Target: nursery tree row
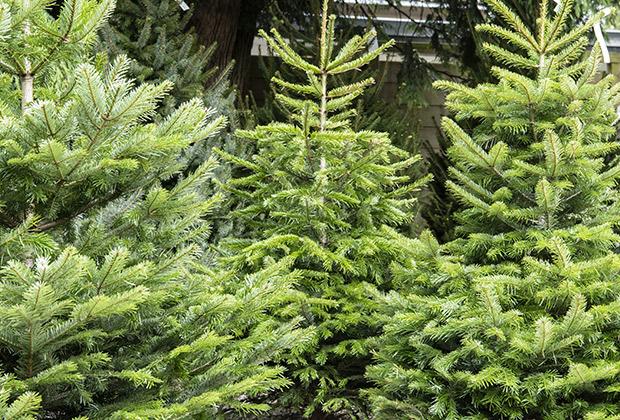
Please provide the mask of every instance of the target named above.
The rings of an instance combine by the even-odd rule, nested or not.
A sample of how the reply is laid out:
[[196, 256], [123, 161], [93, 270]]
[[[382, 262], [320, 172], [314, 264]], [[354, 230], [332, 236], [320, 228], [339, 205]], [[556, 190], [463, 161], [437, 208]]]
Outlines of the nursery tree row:
[[[326, 0], [322, 5], [314, 50], [310, 52], [275, 29], [261, 34], [284, 67], [272, 80], [276, 111], [269, 120], [240, 128], [224, 69], [212, 70], [209, 51], [200, 48], [174, 1], [145, 3], [147, 15], [132, 2], [120, 2], [115, 16], [113, 0], [65, 0], [60, 6], [37, 0], [0, 1], [0, 414], [3, 419], [359, 418], [506, 419], [620, 418], [620, 259], [618, 255], [620, 208], [617, 125], [620, 88], [612, 76], [600, 77], [600, 48], [588, 42], [592, 27], [612, 11], [606, 8], [581, 25], [573, 25], [572, 2], [540, 2], [534, 27], [499, 0], [486, 2], [498, 20], [477, 26], [495, 81], [469, 86], [441, 80], [434, 87], [448, 92], [447, 104], [452, 116], [443, 119], [442, 128], [450, 143], [448, 189], [462, 210], [452, 216], [456, 240], [437, 241], [417, 216], [429, 181], [419, 156], [408, 153], [377, 122], [394, 108], [381, 109], [366, 92], [376, 84], [372, 64], [393, 46], [392, 40], [373, 48], [374, 30], [344, 38]], [[145, 16], [137, 39], [130, 25]]]

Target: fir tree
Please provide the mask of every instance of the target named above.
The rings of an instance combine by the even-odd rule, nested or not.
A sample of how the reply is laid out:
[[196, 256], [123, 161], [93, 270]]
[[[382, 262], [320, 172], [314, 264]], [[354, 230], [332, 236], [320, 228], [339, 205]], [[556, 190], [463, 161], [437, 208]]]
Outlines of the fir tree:
[[203, 97], [205, 93], [205, 84], [217, 75], [218, 68], [208, 65], [215, 46], [206, 49], [199, 44], [189, 24], [191, 11], [183, 11], [176, 0], [155, 1], [151, 0], [119, 0], [114, 13], [101, 32], [101, 42], [99, 48], [108, 51], [111, 56], [126, 55], [132, 59], [131, 73], [141, 82], [161, 82], [165, 80], [171, 81], [174, 85], [170, 94], [163, 102], [159, 112], [166, 116], [180, 104], [196, 97]]
[[336, 53], [334, 49], [334, 16], [328, 17], [326, 1], [323, 12], [319, 59], [313, 64], [305, 60], [287, 44], [277, 30], [261, 34], [284, 62], [306, 75], [304, 83], [294, 83], [275, 77], [272, 82], [282, 91], [276, 97], [290, 113], [290, 123], [273, 122], [250, 131], [237, 131], [238, 135], [256, 143], [257, 153], [250, 161], [223, 153], [224, 157], [248, 170], [250, 175], [232, 180], [226, 187], [250, 204], [235, 214], [249, 226], [250, 237], [228, 242], [227, 251], [233, 254], [225, 260], [232, 272], [247, 273], [260, 272], [274, 263], [287, 264], [298, 276], [296, 290], [273, 314], [276, 318], [285, 319], [300, 315], [304, 326], [314, 334], [313, 339], [283, 358], [295, 386], [273, 402], [292, 415], [295, 411], [308, 415], [330, 412], [360, 413], [365, 406], [357, 391], [364, 384], [363, 371], [370, 358], [368, 339], [379, 332], [382, 320], [377, 311], [375, 298], [392, 285], [390, 262], [406, 258], [405, 239], [393, 228], [409, 221], [409, 210], [414, 202], [411, 194], [423, 182], [411, 183], [401, 173], [418, 160], [392, 145], [387, 134], [373, 131], [353, 131], [350, 119], [356, 115], [352, 105], [375, 80], [369, 78], [345, 85], [334, 83], [339, 75], [362, 68], [391, 46], [391, 41], [370, 52], [364, 50], [374, 36], [372, 32], [353, 37]]
[[[392, 144], [414, 155], [419, 153], [421, 146], [417, 133], [419, 122], [416, 116], [417, 103], [398, 94], [386, 101], [385, 89], [388, 76], [395, 68], [392, 54], [384, 54], [380, 63], [378, 59], [356, 72], [345, 72], [333, 76], [333, 84], [346, 85], [368, 78], [373, 78], [376, 82], [368, 87], [351, 105], [356, 114], [351, 120], [351, 128], [356, 131], [368, 130], [379, 131], [388, 133]], [[288, 42], [291, 48], [307, 61], [319, 60], [319, 52], [314, 45], [321, 36], [321, 20], [322, 0], [307, 0], [301, 2], [298, 11], [287, 10], [286, 5], [275, 2], [270, 9], [271, 18], [270, 23]], [[271, 121], [285, 121], [290, 118], [290, 114], [277, 98], [278, 89], [274, 86], [269, 90], [264, 98], [250, 98], [251, 111], [259, 124], [265, 124]], [[305, 83], [305, 75], [274, 56], [259, 57], [259, 67], [265, 80], [270, 80], [274, 77], [297, 83]], [[352, 36], [364, 34], [364, 28], [357, 25], [350, 19], [340, 19], [336, 24], [333, 49], [339, 50]], [[414, 234], [418, 234], [427, 222], [420, 217], [414, 217], [408, 226], [402, 226], [401, 230]], [[428, 172], [425, 165], [419, 164], [411, 167], [408, 175], [416, 179], [420, 178]], [[427, 213], [425, 206], [433, 198], [424, 193], [419, 211]], [[363, 51], [370, 53], [379, 39], [364, 46]], [[336, 1], [341, 13], [348, 13], [353, 11]]]
[[614, 249], [620, 238], [614, 231], [619, 219], [616, 183], [620, 170], [612, 156], [620, 146], [615, 137], [616, 106], [620, 100], [620, 88], [610, 76], [598, 80], [599, 48], [583, 58], [588, 30], [609, 11], [602, 11], [582, 26], [566, 27], [572, 3], [566, 0], [554, 11], [542, 0], [535, 34], [500, 0], [489, 0], [488, 4], [507, 25], [480, 24], [478, 30], [493, 36], [497, 41], [484, 44], [488, 55], [504, 65], [492, 68], [498, 81], [471, 88], [448, 82], [437, 82], [438, 87], [449, 91], [448, 104], [460, 124], [446, 117], [442, 127], [452, 143], [449, 153], [452, 160], [450, 189], [462, 202], [465, 208], [458, 218], [462, 237], [441, 247], [428, 234], [416, 242], [416, 262], [403, 268], [403, 281], [409, 281], [412, 292], [405, 297], [393, 296], [390, 302], [400, 312], [386, 328], [377, 364], [369, 370], [369, 378], [379, 386], [370, 392], [377, 418], [429, 418], [446, 419], [477, 418], [520, 419], [615, 418], [619, 417], [620, 365], [619, 343], [620, 261]]
[[[0, 5], [0, 82], [2, 149], [0, 153], [0, 367], [0, 412], [4, 418], [69, 418], [86, 415], [92, 418], [171, 418], [220, 415], [228, 411], [260, 413], [269, 407], [249, 401], [250, 397], [288, 385], [282, 368], [266, 362], [303, 341], [306, 333], [293, 332], [294, 323], [279, 323], [266, 313], [279, 303], [297, 276], [280, 265], [248, 277], [231, 292], [222, 289], [223, 280], [201, 261], [203, 236], [210, 230], [205, 216], [219, 204], [220, 196], [205, 197], [216, 163], [209, 159], [184, 176], [180, 156], [192, 145], [219, 131], [225, 121], [209, 112], [199, 100], [190, 100], [163, 119], [155, 118], [156, 108], [172, 84], [137, 84], [127, 77], [129, 61], [121, 56], [105, 67], [87, 55], [96, 37], [95, 31], [112, 11], [113, 1], [65, 0], [57, 18], [48, 13], [48, 2], [23, 0]], [[180, 178], [174, 186], [162, 186], [171, 175]]]
[[[194, 98], [200, 98], [210, 110], [227, 118], [228, 126], [205, 141], [197, 142], [185, 149], [180, 159], [185, 175], [191, 172], [211, 157], [213, 148], [219, 148], [237, 156], [248, 157], [252, 151], [246, 144], [238, 141], [233, 134], [236, 129], [245, 126], [240, 114], [236, 109], [236, 90], [229, 82], [231, 66], [220, 70], [212, 64], [212, 57], [217, 46], [213, 45], [205, 49], [200, 45], [190, 24], [193, 8], [183, 11], [176, 0], [118, 0], [116, 9], [109, 22], [102, 28], [98, 50], [106, 51], [112, 57], [123, 55], [130, 57], [130, 73], [141, 82], [159, 83], [172, 80], [173, 85], [168, 94], [156, 109], [161, 116], [168, 116], [178, 105]], [[214, 242], [233, 233], [238, 234], [243, 228], [233, 224], [226, 214], [237, 204], [226, 200], [212, 216], [214, 227], [209, 242]], [[224, 182], [232, 176], [231, 165], [221, 164], [213, 171], [217, 179]]]

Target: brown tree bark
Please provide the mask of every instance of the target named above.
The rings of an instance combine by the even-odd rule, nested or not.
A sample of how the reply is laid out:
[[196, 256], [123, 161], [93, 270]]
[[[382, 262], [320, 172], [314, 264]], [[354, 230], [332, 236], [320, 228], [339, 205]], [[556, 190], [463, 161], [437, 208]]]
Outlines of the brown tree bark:
[[225, 68], [234, 59], [235, 65], [232, 74], [232, 81], [242, 93], [244, 89], [251, 58], [251, 49], [257, 30], [257, 23], [259, 15], [267, 6], [268, 0], [196, 0], [194, 4], [194, 12], [192, 18], [192, 23], [195, 28], [198, 38], [203, 45], [209, 46], [217, 42], [217, 49], [212, 62], [221, 69]]

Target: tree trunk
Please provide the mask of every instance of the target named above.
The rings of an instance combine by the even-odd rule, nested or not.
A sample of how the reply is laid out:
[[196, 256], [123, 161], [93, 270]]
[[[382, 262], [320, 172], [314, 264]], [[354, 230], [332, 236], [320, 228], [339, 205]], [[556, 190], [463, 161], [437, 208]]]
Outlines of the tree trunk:
[[251, 58], [251, 49], [257, 30], [257, 21], [260, 14], [267, 6], [267, 0], [203, 0], [194, 2], [195, 8], [192, 18], [192, 23], [195, 28], [199, 40], [205, 47], [217, 42], [217, 49], [213, 58], [213, 64], [223, 69], [234, 60], [235, 64], [232, 74], [232, 82], [236, 84], [241, 93], [244, 89]]

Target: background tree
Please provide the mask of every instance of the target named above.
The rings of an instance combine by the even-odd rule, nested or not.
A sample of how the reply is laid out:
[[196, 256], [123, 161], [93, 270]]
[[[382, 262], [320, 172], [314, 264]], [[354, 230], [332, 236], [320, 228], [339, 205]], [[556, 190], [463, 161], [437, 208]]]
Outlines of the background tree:
[[204, 0], [196, 3], [192, 21], [197, 31], [198, 38], [203, 45], [210, 45], [214, 44], [218, 46], [214, 60], [215, 65], [224, 68], [234, 61], [235, 65], [232, 75], [232, 81], [240, 92], [244, 92], [250, 60], [252, 46], [258, 29], [257, 23], [262, 14], [267, 8], [269, 0]]
[[449, 152], [453, 163], [449, 188], [465, 206], [458, 219], [461, 238], [441, 247], [427, 234], [416, 243], [417, 262], [403, 269], [403, 282], [410, 281], [411, 293], [404, 298], [393, 296], [388, 302], [401, 310], [386, 329], [377, 364], [368, 371], [378, 388], [369, 392], [378, 418], [409, 417], [455, 419], [465, 416], [501, 418], [607, 418], [619, 415], [617, 401], [620, 378], [617, 334], [620, 290], [617, 281], [620, 260], [614, 250], [618, 237], [614, 230], [619, 220], [616, 180], [620, 174], [618, 164], [606, 164], [620, 145], [614, 138], [620, 87], [608, 76], [598, 81], [600, 50], [582, 58], [588, 43], [586, 33], [606, 13], [602, 11], [582, 26], [570, 27], [571, 2], [566, 2], [554, 13], [546, 0], [541, 2], [536, 32], [532, 32], [518, 16], [500, 0], [490, 0], [488, 4], [506, 25], [482, 24], [477, 29], [504, 41], [484, 44], [487, 54], [505, 66], [492, 68], [498, 82], [481, 84], [473, 88], [450, 82], [438, 82], [436, 86], [450, 91], [447, 104], [459, 122], [446, 118], [442, 127], [452, 142]]
[[158, 111], [166, 116], [179, 105], [193, 98], [205, 96], [207, 86], [216, 76], [221, 69], [225, 80], [227, 66], [219, 68], [211, 62], [216, 46], [209, 44], [203, 45], [199, 43], [189, 23], [191, 11], [183, 11], [176, 0], [153, 1], [149, 0], [122, 0], [118, 2], [110, 21], [102, 28], [99, 48], [114, 57], [124, 54], [132, 58], [131, 69], [133, 75], [141, 82], [159, 82], [167, 80], [173, 83], [173, 88]]
[[[208, 160], [215, 146], [238, 156], [247, 157], [253, 151], [244, 143], [238, 142], [233, 135], [234, 130], [245, 125], [236, 106], [237, 91], [231, 86], [229, 78], [233, 63], [228, 61], [221, 67], [217, 66], [214, 59], [218, 50], [215, 44], [200, 45], [191, 23], [193, 9], [183, 10], [176, 0], [153, 1], [149, 0], [119, 0], [109, 23], [103, 26], [98, 49], [107, 52], [112, 58], [121, 55], [127, 55], [131, 60], [130, 73], [141, 82], [161, 83], [167, 79], [175, 84], [158, 109], [159, 114], [166, 117], [179, 105], [195, 97], [201, 98], [212, 113], [226, 116], [229, 126], [204, 141], [197, 142], [185, 149], [179, 159], [186, 175]], [[234, 203], [225, 200], [211, 217], [214, 224], [212, 234], [208, 241], [213, 242], [243, 228], [233, 225], [227, 215]], [[232, 176], [230, 165], [221, 164], [214, 171], [215, 176], [221, 183]], [[174, 184], [176, 178], [167, 183]], [[192, 2], [192, 7], [200, 2]]]

